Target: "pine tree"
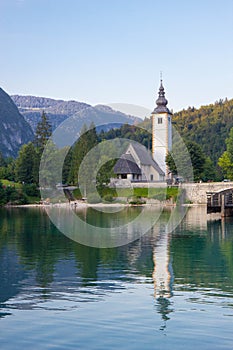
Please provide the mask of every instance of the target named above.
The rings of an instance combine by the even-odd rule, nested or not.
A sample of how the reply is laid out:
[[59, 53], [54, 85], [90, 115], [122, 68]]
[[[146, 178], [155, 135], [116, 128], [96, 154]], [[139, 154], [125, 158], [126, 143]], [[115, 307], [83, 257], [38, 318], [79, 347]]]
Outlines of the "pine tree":
[[44, 111], [42, 113], [41, 120], [38, 122], [35, 133], [35, 137], [33, 143], [35, 147], [36, 153], [34, 163], [34, 174], [33, 176], [35, 180], [35, 183], [39, 184], [39, 172], [41, 157], [45, 147], [52, 133], [52, 128]]
[[39, 153], [41, 155], [46, 144], [52, 133], [52, 128], [44, 111], [43, 112], [41, 117], [41, 121], [39, 121], [36, 128], [35, 135], [34, 144]]

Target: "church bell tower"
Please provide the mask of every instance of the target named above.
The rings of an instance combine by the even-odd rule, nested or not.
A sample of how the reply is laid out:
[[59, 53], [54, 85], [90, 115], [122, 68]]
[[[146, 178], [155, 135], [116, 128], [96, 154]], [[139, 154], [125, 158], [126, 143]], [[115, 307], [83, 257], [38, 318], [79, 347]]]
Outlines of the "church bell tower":
[[171, 151], [172, 145], [172, 114], [167, 107], [168, 102], [165, 97], [165, 93], [162, 80], [161, 78], [161, 82], [158, 95], [160, 95], [156, 101], [156, 105], [157, 105], [152, 113], [152, 150], [153, 158], [164, 172], [166, 179], [168, 176], [168, 169], [166, 165], [166, 156], [169, 151]]

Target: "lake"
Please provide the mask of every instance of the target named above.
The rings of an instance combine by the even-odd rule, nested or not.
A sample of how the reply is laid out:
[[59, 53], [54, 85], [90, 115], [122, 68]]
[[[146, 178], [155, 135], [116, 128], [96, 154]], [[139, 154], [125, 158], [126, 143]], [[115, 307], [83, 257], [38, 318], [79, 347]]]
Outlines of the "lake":
[[[51, 223], [45, 210], [38, 208], [12, 208], [0, 210], [0, 340], [2, 349], [99, 349], [139, 349], [186, 349], [233, 349], [233, 219], [223, 220], [207, 220], [204, 207], [192, 207], [181, 223], [171, 232], [166, 231], [167, 212], [162, 213], [154, 226], [145, 234], [138, 238], [130, 231], [134, 240], [127, 244], [111, 248], [99, 248], [82, 245], [64, 235]], [[111, 213], [102, 214], [89, 208], [78, 215], [84, 220], [108, 227], [111, 223]], [[140, 208], [133, 208], [123, 211], [122, 217], [137, 214]]]

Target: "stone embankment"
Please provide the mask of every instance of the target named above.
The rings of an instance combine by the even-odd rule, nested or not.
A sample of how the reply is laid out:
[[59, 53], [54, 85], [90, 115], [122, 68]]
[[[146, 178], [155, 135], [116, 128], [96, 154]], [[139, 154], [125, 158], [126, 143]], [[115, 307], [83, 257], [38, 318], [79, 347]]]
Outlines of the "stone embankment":
[[180, 187], [186, 190], [186, 199], [191, 202], [195, 204], [206, 204], [207, 202], [207, 192], [216, 192], [231, 188], [233, 188], [233, 182], [212, 182], [208, 183], [183, 183]]

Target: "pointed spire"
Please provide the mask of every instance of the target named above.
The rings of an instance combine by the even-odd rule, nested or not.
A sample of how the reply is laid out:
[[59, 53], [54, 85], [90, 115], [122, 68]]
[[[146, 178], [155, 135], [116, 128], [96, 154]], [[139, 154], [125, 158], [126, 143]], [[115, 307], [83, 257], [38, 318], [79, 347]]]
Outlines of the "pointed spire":
[[157, 100], [156, 101], [157, 106], [154, 110], [153, 112], [154, 114], [159, 113], [167, 113], [171, 114], [171, 113], [167, 107], [166, 107], [168, 103], [167, 99], [165, 97], [165, 93], [163, 85], [162, 76], [161, 76], [159, 92], [158, 93], [159, 96]]

